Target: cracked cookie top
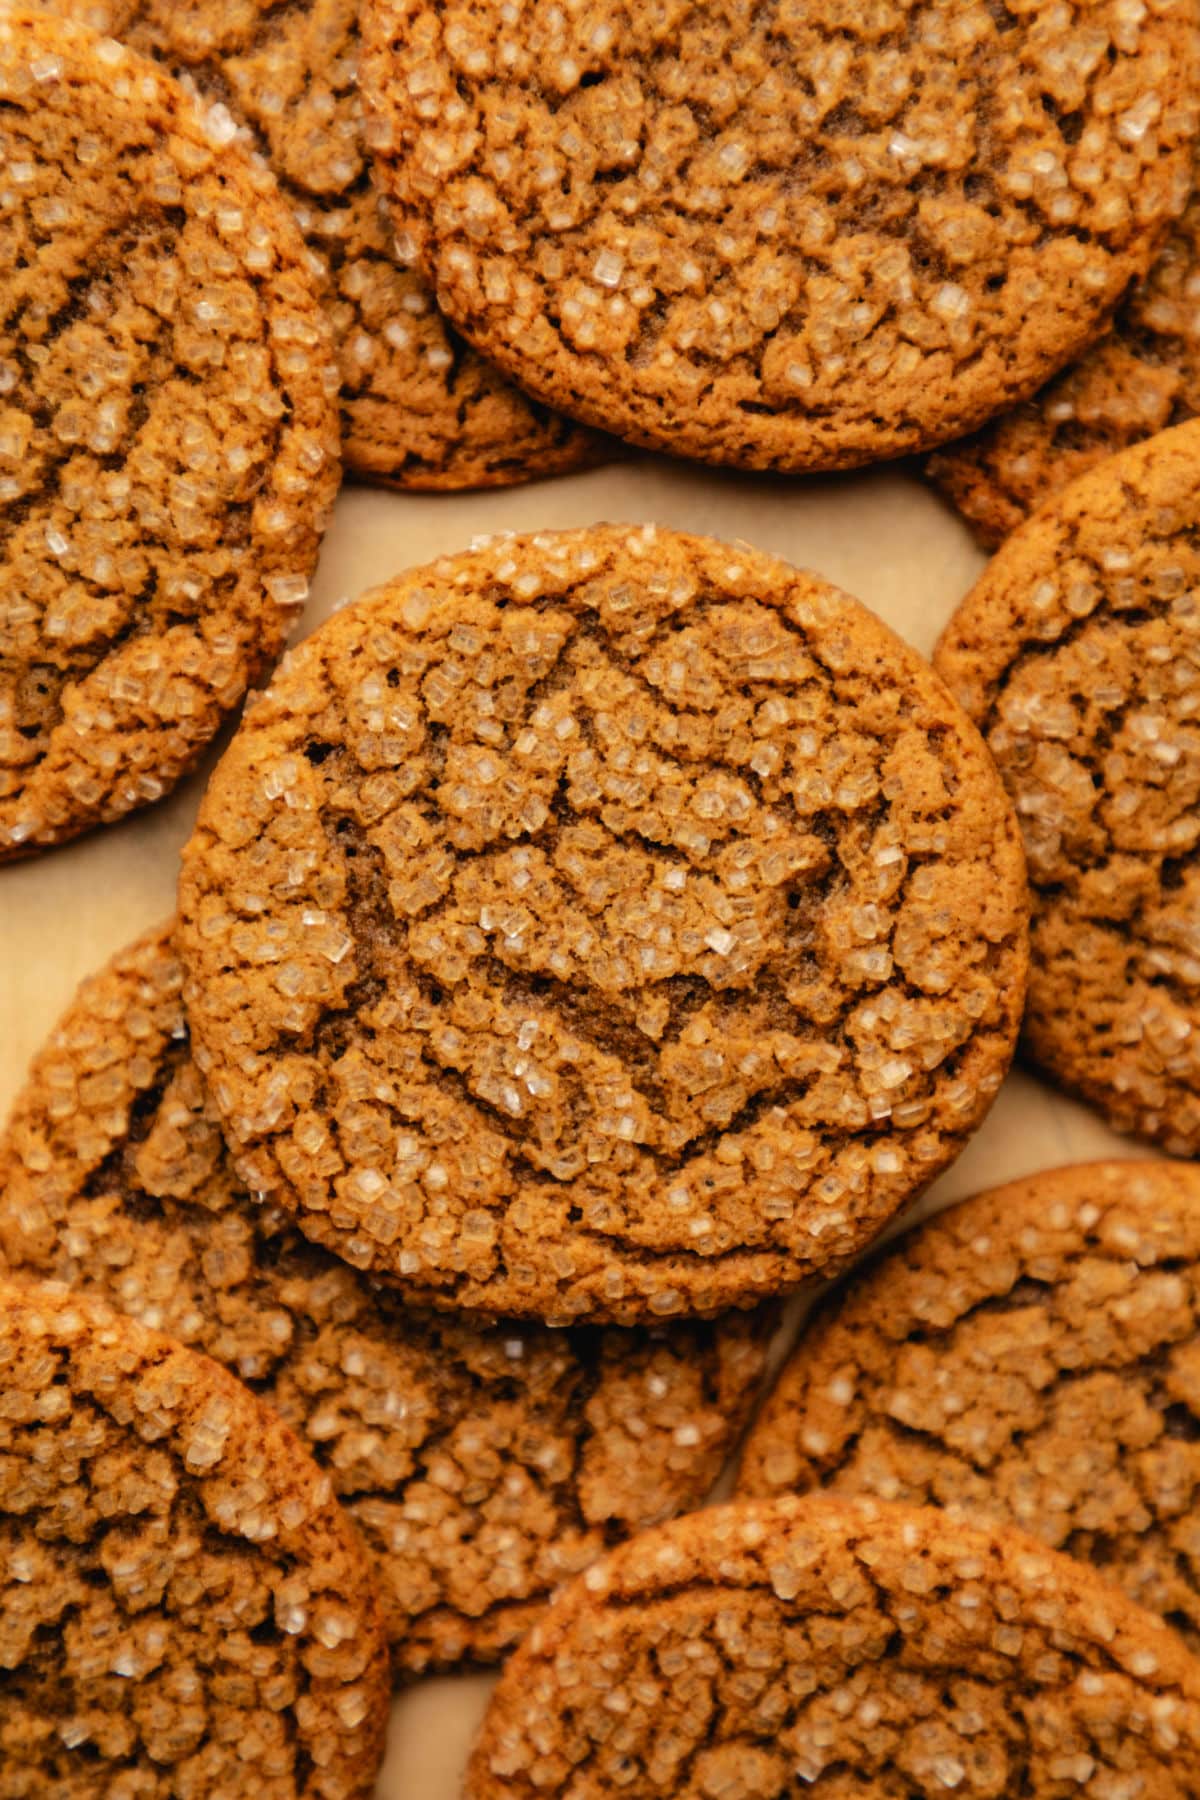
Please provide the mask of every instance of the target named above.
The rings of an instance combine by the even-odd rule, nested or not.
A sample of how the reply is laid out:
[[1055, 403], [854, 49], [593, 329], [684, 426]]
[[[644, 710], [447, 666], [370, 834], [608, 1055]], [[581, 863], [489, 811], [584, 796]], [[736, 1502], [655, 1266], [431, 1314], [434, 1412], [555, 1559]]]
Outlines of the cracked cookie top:
[[1049, 498], [1102, 459], [1196, 415], [1200, 406], [1200, 199], [1194, 195], [1148, 274], [1117, 313], [1111, 332], [1027, 403], [932, 457], [927, 472], [963, 515], [982, 544], [992, 548]]
[[343, 452], [347, 468], [377, 483], [409, 489], [450, 489], [504, 485], [592, 464], [607, 454], [604, 440], [523, 394], [463, 341], [444, 319], [420, 274], [396, 253], [395, 236], [369, 172], [358, 88], [358, 5], [352, 0], [52, 0], [52, 10], [83, 20], [187, 75], [208, 98], [225, 104], [266, 156], [320, 266], [322, 294], [333, 329], [340, 369]]
[[199, 105], [155, 65], [90, 31], [34, 10], [6, 7], [0, 17], [0, 154], [6, 194], [0, 238], [0, 590], [0, 859], [53, 843], [161, 797], [192, 766], [227, 714], [276, 657], [304, 596], [339, 478], [336, 384], [330, 336], [303, 241], [267, 170], [243, 150], [225, 107]]
[[1200, 1666], [1172, 1632], [1082, 1565], [1009, 1528], [977, 1528], [934, 1509], [812, 1497], [731, 1504], [641, 1535], [569, 1587], [509, 1663], [491, 1700], [466, 1777], [464, 1800], [530, 1800], [553, 1792], [567, 1800], [636, 1794], [640, 1800], [782, 1800], [802, 1793], [820, 1800], [924, 1800], [949, 1792], [967, 1799], [1147, 1796], [1188, 1800], [1200, 1782]]
[[323, 1466], [372, 1555], [395, 1667], [408, 1673], [497, 1658], [522, 1636], [553, 1588], [630, 1532], [703, 1500], [748, 1416], [763, 1373], [770, 1317], [732, 1314], [713, 1324], [677, 1322], [652, 1328], [560, 1331], [509, 1321], [487, 1322], [419, 1311], [304, 1238], [279, 1208], [255, 1205], [237, 1180], [189, 1049], [182, 1009], [182, 972], [164, 930], [133, 945], [83, 987], [37, 1058], [0, 1144], [0, 1265], [11, 1273], [64, 1281], [223, 1363], [276, 1409]]
[[251, 1793], [265, 1800], [369, 1800], [383, 1753], [389, 1691], [387, 1654], [366, 1558], [324, 1475], [270, 1410], [214, 1362], [61, 1285], [20, 1285], [0, 1281], [0, 1667], [0, 1792], [17, 1800], [217, 1800]]
[[489, 544], [401, 576], [328, 622], [287, 659], [218, 767], [183, 862], [179, 940], [194, 1049], [247, 1185], [344, 1258], [444, 1304], [550, 1318], [645, 1319], [743, 1304], [844, 1262], [950, 1160], [987, 1108], [1010, 1058], [1024, 991], [1026, 900], [1017, 829], [978, 737], [927, 665], [849, 597], [752, 549], [647, 528], [602, 527]]
[[1198, 490], [1200, 423], [1188, 423], [1112, 458], [1081, 478], [1007, 541], [949, 623], [936, 651], [935, 664], [981, 728], [1022, 822], [1034, 899], [1029, 1004], [1024, 1027], [1031, 1051], [1050, 1075], [1100, 1108], [1118, 1129], [1139, 1132], [1186, 1156], [1200, 1149], [1200, 729]]
[[397, 222], [448, 313], [474, 344], [546, 401], [638, 442], [717, 461], [784, 469], [844, 467], [945, 442], [1029, 394], [1097, 335], [1187, 202], [1197, 121], [1197, 31], [1191, 0], [1019, 0], [869, 0], [765, 0], [587, 0], [567, 8], [531, 0], [366, 0], [363, 69], [377, 170]]
[[1200, 1456], [1200, 1169], [1158, 1162], [1086, 1165], [1047, 1172], [976, 1197], [906, 1235], [811, 1321], [747, 1441], [738, 1489], [765, 1498], [813, 1488], [949, 1507], [959, 1514], [1010, 1521], [1081, 1560], [1093, 1560], [1134, 1599], [1181, 1629], [1193, 1651], [1200, 1646], [1200, 1545], [1195, 1526]]

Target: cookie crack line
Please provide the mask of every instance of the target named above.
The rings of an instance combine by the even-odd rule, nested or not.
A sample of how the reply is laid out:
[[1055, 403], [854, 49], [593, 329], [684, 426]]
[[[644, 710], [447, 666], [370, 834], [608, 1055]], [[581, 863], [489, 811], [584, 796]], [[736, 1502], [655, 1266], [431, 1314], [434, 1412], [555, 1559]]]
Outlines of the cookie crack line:
[[[521, 993], [538, 1013], [553, 1012], [572, 1035], [603, 1051], [622, 1036], [634, 1041], [634, 1054], [626, 1044], [625, 1055], [636, 1069], [639, 1059], [679, 1042], [679, 1033], [652, 1041], [641, 1036], [632, 1013], [593, 991], [582, 1000], [572, 998], [569, 983], [557, 977], [514, 968], [499, 959], [506, 1001]], [[676, 1154], [669, 1154], [649, 1143], [638, 1146], [665, 1174], [681, 1171], [716, 1147], [722, 1137], [755, 1122], [762, 1114], [807, 1096], [820, 1078], [816, 1071], [804, 1079], [778, 1082], [749, 1096], [722, 1124], [696, 1130]], [[425, 1040], [420, 1053], [425, 1066], [466, 1098], [509, 1140], [513, 1157], [523, 1165], [527, 1180], [557, 1180], [530, 1156], [527, 1133], [500, 1108], [471, 1088], [467, 1074], [439, 1060], [434, 1046]], [[387, 988], [387, 973], [364, 946], [363, 934], [353, 932], [358, 966], [368, 972], [357, 980], [355, 998], [337, 1012], [324, 1015], [316, 1032], [331, 1037], [357, 1016], [363, 994]], [[885, 983], [864, 982], [855, 997], [819, 1028], [810, 1024], [796, 1040], [813, 1046], [834, 1043], [849, 1051], [853, 1048], [846, 1026], [853, 1009], [884, 990]], [[662, 1101], [662, 1080], [647, 1070], [633, 1078], [633, 1092], [650, 1101]], [[437, 1006], [438, 980], [416, 967], [415, 981], [427, 1000]], [[714, 990], [704, 999], [696, 999], [693, 1010], [724, 1001], [736, 1007], [739, 992]], [[355, 859], [371, 853], [378, 873], [383, 865], [378, 852], [361, 834], [356, 834]], [[917, 1001], [923, 991], [911, 980], [893, 978], [887, 986]], [[757, 983], [757, 992], [777, 992], [777, 983], [768, 975]], [[989, 945], [988, 961], [995, 962], [1010, 944]], [[954, 1073], [960, 1052], [943, 1058], [943, 1072]], [[404, 922], [392, 918], [395, 941], [404, 942]], [[327, 835], [331, 848], [340, 847], [337, 825]], [[481, 957], [469, 966], [483, 973], [490, 967]], [[657, 855], [658, 846], [644, 839], [638, 840]], [[921, 856], [910, 858], [912, 867], [923, 866]], [[688, 1014], [678, 1029], [686, 1029]]]
[[[917, 1424], [886, 1411], [875, 1412], [860, 1430], [850, 1435], [839, 1448], [837, 1462], [825, 1462], [814, 1488], [824, 1492], [857, 1491], [827, 1484], [823, 1477], [851, 1459], [862, 1446], [864, 1431], [881, 1428], [898, 1442], [926, 1443], [963, 1470], [987, 1477], [1001, 1460], [1021, 1452], [1047, 1429], [1054, 1400], [1090, 1379], [1095, 1370], [1077, 1373], [1066, 1367], [1057, 1370], [1052, 1382], [1033, 1390], [1038, 1400], [1046, 1402], [1045, 1415], [1034, 1425], [1014, 1427], [1003, 1448], [989, 1455], [981, 1450], [976, 1456], [954, 1444], [934, 1427]], [[1168, 1429], [1166, 1414], [1177, 1404], [1185, 1407], [1192, 1427], [1200, 1434], [1200, 1414], [1168, 1398], [1167, 1389], [1151, 1391], [1150, 1402], [1160, 1410], [1161, 1430], [1153, 1442], [1167, 1441], [1177, 1435]], [[1107, 1372], [1133, 1378], [1161, 1366], [1166, 1345], [1160, 1350], [1115, 1366], [1100, 1365]], [[1078, 1541], [1087, 1535], [1113, 1536], [1075, 1522], [1062, 1541], [1054, 1545], [1071, 1553], [1069, 1540]], [[922, 1502], [946, 1504], [932, 1494], [919, 1497]], [[973, 1503], [969, 1510], [974, 1512], [987, 1501]], [[1142, 1500], [1149, 1498], [1143, 1487]]]
[[[567, 1005], [572, 990], [561, 978], [514, 968], [499, 958], [506, 999], [523, 992], [539, 1012], [554, 1011], [572, 1034], [603, 1050], [617, 1036], [638, 1034], [632, 1016], [594, 992]], [[696, 1133], [676, 1155], [669, 1155], [648, 1144], [639, 1146], [666, 1173], [680, 1170], [715, 1146], [722, 1136], [755, 1121], [761, 1114], [806, 1096], [820, 1078], [816, 1072], [803, 1079], [776, 1083], [749, 1096], [742, 1106], [720, 1125]], [[547, 1172], [528, 1159], [527, 1136], [503, 1110], [470, 1087], [467, 1074], [439, 1060], [433, 1046], [424, 1041], [420, 1056], [431, 1073], [449, 1082], [511, 1140], [513, 1155], [524, 1163], [531, 1179], [548, 1179]], [[362, 934], [354, 934], [358, 965], [367, 972], [358, 978], [352, 1001], [337, 1012], [324, 1015], [318, 1033], [336, 1035], [341, 1024], [357, 1017], [365, 995], [387, 989], [387, 973], [364, 947]], [[845, 1023], [852, 1010], [849, 1003], [819, 1029], [810, 1025], [800, 1041], [814, 1045], [836, 1043], [851, 1049]], [[646, 1099], [661, 1098], [659, 1082], [647, 1073], [633, 1081], [634, 1091]], [[436, 1006], [437, 979], [418, 968], [414, 972], [418, 987]], [[371, 856], [378, 874], [383, 860], [367, 839], [359, 834], [354, 857]], [[739, 992], [715, 990], [696, 1007], [723, 1002], [735, 1007]], [[922, 990], [904, 977], [887, 985], [913, 999], [922, 997]], [[679, 1038], [651, 1041], [638, 1036], [637, 1051], [648, 1056], [662, 1043], [669, 1049]], [[884, 983], [866, 983], [858, 990], [853, 1006], [884, 990]], [[328, 835], [331, 848], [344, 848], [336, 827]], [[950, 1054], [941, 1065], [945, 1073], [954, 1071], [957, 1053]], [[485, 972], [490, 965], [480, 957], [471, 966]], [[1007, 946], [988, 946], [993, 961]], [[403, 941], [402, 920], [391, 920]], [[657, 853], [657, 846], [642, 838], [638, 841]], [[758, 984], [759, 993], [773, 985], [769, 980]], [[583, 1003], [591, 1017], [578, 1014]], [[921, 867], [921, 858], [913, 856], [913, 865]]]

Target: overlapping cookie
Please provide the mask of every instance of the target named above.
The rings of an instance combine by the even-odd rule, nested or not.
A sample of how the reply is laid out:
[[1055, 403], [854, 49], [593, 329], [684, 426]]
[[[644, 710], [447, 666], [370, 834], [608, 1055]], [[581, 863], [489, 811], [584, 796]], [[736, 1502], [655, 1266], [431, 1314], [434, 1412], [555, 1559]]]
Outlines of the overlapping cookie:
[[1179, 1163], [1115, 1163], [1067, 1167], [1032, 1176], [961, 1203], [901, 1239], [811, 1320], [748, 1440], [738, 1485], [744, 1494], [767, 1497], [821, 1487], [838, 1496], [864, 1495], [944, 1506], [963, 1518], [991, 1517], [1016, 1524], [1059, 1549], [1094, 1563], [1144, 1607], [1162, 1614], [1200, 1648], [1200, 1537], [1196, 1525], [1200, 1450], [1200, 1170]]
[[370, 1549], [396, 1669], [405, 1674], [500, 1656], [524, 1632], [554, 1587], [628, 1533], [703, 1500], [749, 1414], [763, 1371], [769, 1319], [739, 1315], [711, 1324], [676, 1323], [653, 1330], [555, 1332], [510, 1322], [480, 1323], [414, 1311], [302, 1237], [277, 1209], [257, 1206], [237, 1183], [189, 1051], [180, 995], [182, 975], [165, 931], [140, 940], [84, 986], [37, 1059], [0, 1145], [0, 1265], [12, 1274], [65, 1281], [220, 1361], [270, 1403], [319, 1460]]
[[1007, 540], [943, 632], [934, 663], [981, 729], [1021, 820], [1034, 898], [1029, 999], [1024, 1029], [1030, 1052], [1051, 1076], [1098, 1107], [1116, 1127], [1154, 1138], [1171, 1151], [1190, 1156], [1200, 1147], [1200, 682], [1196, 656], [1200, 426], [1193, 421], [1099, 464]]
[[196, 103], [167, 75], [134, 53], [34, 8], [5, 7], [0, 17], [0, 148], [7, 193], [0, 260], [0, 790], [0, 860], [46, 846], [159, 798], [194, 764], [226, 716], [276, 657], [304, 596], [339, 478], [335, 362], [301, 234], [265, 169], [243, 151], [226, 108]]
[[571, 1585], [513, 1657], [495, 1691], [475, 1746], [464, 1789], [465, 1800], [532, 1800], [548, 1793], [597, 1800], [629, 1794], [648, 1800], [779, 1800], [806, 1792], [827, 1800], [956, 1794], [976, 1800], [1153, 1794], [1161, 1800], [1189, 1800], [1200, 1782], [1200, 1666], [1171, 1631], [1086, 1567], [1009, 1528], [979, 1528], [930, 1509], [816, 1497], [730, 1504], [642, 1535]]
[[369, 174], [357, 82], [359, 9], [355, 0], [236, 0], [52, 0], [55, 10], [83, 19], [191, 78], [204, 95], [226, 105], [263, 151], [318, 261], [340, 367], [343, 446], [346, 468], [376, 483], [412, 489], [452, 489], [505, 485], [589, 465], [612, 453], [605, 440], [526, 396], [466, 345], [444, 319], [429, 288], [399, 252]]
[[1200, 408], [1200, 200], [1194, 197], [1146, 276], [1117, 313], [1112, 329], [1078, 361], [1025, 404], [984, 427], [980, 432], [935, 454], [928, 463], [929, 474], [966, 519], [983, 545], [994, 547], [1036, 509], [1096, 463], [1171, 426], [1188, 421]]
[[0, 1795], [9, 1800], [168, 1800], [369, 1800], [383, 1755], [389, 1686], [387, 1652], [366, 1557], [326, 1478], [272, 1412], [217, 1364], [121, 1314], [61, 1286], [0, 1282], [0, 1668]]
[[1188, 0], [1162, 0], [1152, 8], [1105, 0], [1072, 9], [1050, 0], [1005, 7], [988, 0], [925, 0], [857, 7], [833, 0], [732, 7], [710, 0], [646, 7], [619, 0], [521, 8], [495, 0], [365, 0], [363, 69], [379, 180], [443, 308], [473, 344], [545, 401], [637, 442], [713, 461], [790, 470], [852, 466], [946, 442], [1031, 394], [1098, 336], [1187, 203], [1197, 122], [1197, 22]]

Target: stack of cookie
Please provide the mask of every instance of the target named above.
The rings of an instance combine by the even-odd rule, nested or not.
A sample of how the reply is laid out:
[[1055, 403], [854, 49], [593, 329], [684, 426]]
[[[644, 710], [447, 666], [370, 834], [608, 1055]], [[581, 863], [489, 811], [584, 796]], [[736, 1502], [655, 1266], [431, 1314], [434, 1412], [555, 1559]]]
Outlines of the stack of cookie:
[[[509, 1657], [465, 1778], [471, 1799], [1003, 1795], [1157, 1800], [1200, 1792], [1200, 1177], [1185, 1161], [1068, 1168], [977, 1197], [857, 1265], [981, 1127], [1018, 1043], [1055, 1082], [1182, 1159], [1200, 1149], [1200, 423], [1189, 418], [1198, 31], [1186, 0], [919, 0], [905, 7], [392, 0], [65, 0], [0, 8], [0, 496], [7, 509], [0, 622], [0, 855], [25, 857], [159, 798], [188, 772], [248, 689], [265, 680], [211, 775], [181, 865], [177, 912], [86, 982], [32, 1065], [0, 1144], [0, 1800], [367, 1800], [378, 1776], [394, 1682]], [[933, 476], [1000, 550], [926, 662], [854, 599], [752, 548], [644, 525], [492, 536], [374, 588], [277, 660], [304, 599], [342, 469], [399, 488], [497, 485], [600, 461], [619, 441], [761, 470], [827, 470], [935, 448]], [[783, 1299], [845, 1275], [798, 1338]], [[748, 1426], [734, 1500], [703, 1505]]]

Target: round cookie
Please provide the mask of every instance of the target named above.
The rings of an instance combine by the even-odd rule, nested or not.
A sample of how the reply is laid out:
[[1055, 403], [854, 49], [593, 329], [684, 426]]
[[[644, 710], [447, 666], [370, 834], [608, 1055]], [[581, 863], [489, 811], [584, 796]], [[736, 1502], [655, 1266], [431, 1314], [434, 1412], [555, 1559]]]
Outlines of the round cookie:
[[1164, 1162], [1083, 1165], [1035, 1175], [960, 1204], [909, 1233], [818, 1313], [793, 1353], [747, 1442], [738, 1492], [765, 1498], [821, 1486], [833, 1493], [941, 1505], [960, 1515], [1009, 1521], [1082, 1560], [1093, 1560], [1140, 1605], [1162, 1614], [1200, 1649], [1200, 1191], [1200, 1169]]
[[982, 730], [1022, 822], [1034, 901], [1026, 1040], [1032, 1055], [1055, 1080], [1100, 1108], [1115, 1127], [1156, 1139], [1172, 1152], [1193, 1156], [1200, 1147], [1200, 774], [1200, 676], [1196, 670], [1200, 423], [1189, 423], [1151, 439], [1088, 472], [1007, 541], [954, 615], [937, 648], [935, 664]]
[[522, 393], [463, 342], [443, 318], [419, 273], [396, 255], [395, 236], [370, 177], [357, 86], [358, 0], [126, 0], [53, 0], [54, 10], [83, 19], [189, 76], [206, 96], [225, 102], [265, 154], [321, 266], [323, 296], [333, 327], [341, 375], [343, 453], [347, 469], [375, 483], [407, 489], [454, 489], [504, 486], [605, 461], [616, 447]]
[[0, 1794], [9, 1800], [263, 1800], [369, 1800], [383, 1752], [389, 1689], [386, 1649], [362, 1547], [312, 1460], [266, 1406], [212, 1361], [64, 1287], [0, 1283], [0, 1360], [5, 1371], [0, 1443]]
[[255, 1206], [237, 1182], [187, 1048], [178, 964], [162, 931], [144, 937], [85, 985], [37, 1059], [0, 1146], [0, 1267], [70, 1283], [219, 1360], [271, 1403], [324, 1467], [376, 1561], [377, 1588], [398, 1671], [495, 1659], [519, 1639], [554, 1587], [631, 1531], [703, 1501], [748, 1417], [763, 1373], [769, 1319], [736, 1314], [710, 1325], [677, 1323], [649, 1330], [565, 1331], [420, 1313], [304, 1239], [276, 1209]]
[[827, 1800], [903, 1800], [953, 1792], [964, 1799], [1153, 1796], [1158, 1800], [1190, 1800], [1200, 1782], [1200, 1665], [1171, 1632], [1094, 1572], [1008, 1528], [980, 1529], [928, 1509], [813, 1498], [734, 1503], [641, 1535], [570, 1586], [510, 1661], [490, 1702], [467, 1774], [463, 1800], [595, 1800], [635, 1793], [639, 1800], [786, 1800], [803, 1792]]
[[938, 452], [929, 461], [927, 472], [969, 523], [980, 542], [991, 549], [1046, 500], [1099, 461], [1170, 426], [1186, 422], [1200, 410], [1200, 315], [1195, 300], [1200, 288], [1200, 198], [1194, 196], [1145, 279], [1122, 306], [1109, 333], [1029, 402], [990, 424], [973, 437]]
[[293, 653], [245, 722], [211, 782], [181, 873], [179, 939], [194, 1046], [247, 1185], [340, 1255], [447, 1306], [626, 1323], [746, 1303], [843, 1263], [949, 1161], [985, 1112], [1010, 1060], [1024, 988], [1026, 898], [1017, 829], [981, 743], [928, 666], [854, 600], [750, 548], [646, 528], [602, 527], [490, 543], [398, 577], [329, 621]]
[[911, 0], [850, 9], [841, 0], [773, 1], [751, 8], [684, 0], [649, 8], [621, 0], [516, 9], [506, 0], [365, 0], [363, 73], [378, 177], [397, 222], [447, 313], [478, 348], [544, 400], [633, 441], [713, 461], [787, 470], [848, 467], [944, 443], [1031, 393], [1097, 335], [1187, 203], [1197, 122], [1197, 33], [1191, 0], [1163, 0], [1152, 9], [1104, 0], [1067, 12], [1057, 0]]
[[0, 558], [0, 860], [57, 842], [161, 797], [190, 769], [241, 696], [271, 665], [302, 602], [339, 479], [335, 364], [303, 241], [268, 172], [240, 146], [225, 108], [200, 106], [160, 69], [113, 43], [38, 10], [6, 6], [0, 16], [0, 153], [7, 193], [0, 258], [0, 499], [5, 503]]

